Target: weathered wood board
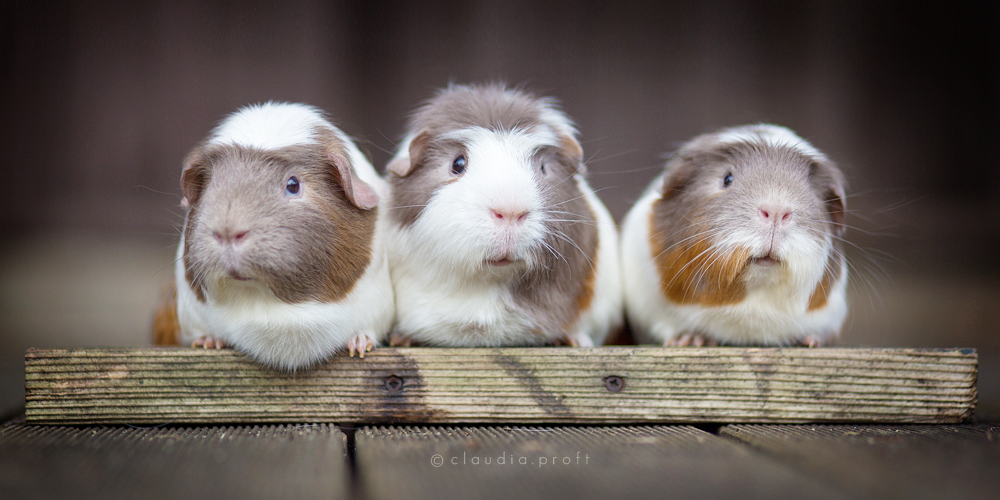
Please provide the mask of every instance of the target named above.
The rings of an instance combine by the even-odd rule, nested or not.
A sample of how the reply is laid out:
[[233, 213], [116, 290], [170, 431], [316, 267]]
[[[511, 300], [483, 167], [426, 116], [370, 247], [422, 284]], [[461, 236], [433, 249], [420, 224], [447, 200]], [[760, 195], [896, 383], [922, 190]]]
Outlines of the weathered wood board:
[[933, 499], [952, 498], [994, 500], [1000, 496], [1000, 426], [982, 425], [952, 426], [864, 426], [830, 425], [787, 426], [735, 425], [723, 427], [719, 434], [750, 445], [778, 460], [795, 466], [804, 474], [844, 488], [855, 498], [884, 498]]
[[850, 495], [740, 444], [688, 426], [643, 426], [631, 427], [368, 427], [357, 430], [355, 442], [358, 489], [362, 497], [374, 500], [405, 498], [538, 498], [578, 500], [592, 498], [654, 499], [673, 498], [700, 499], [734, 498], [775, 500], [788, 498], [847, 499]]
[[36, 424], [158, 423], [267, 423], [272, 422], [433, 423], [796, 423], [823, 422], [950, 423], [969, 419], [976, 403], [977, 353], [972, 349], [820, 348], [689, 348], [605, 347], [597, 348], [379, 348], [362, 359], [339, 355], [313, 369], [286, 374], [261, 367], [235, 351], [179, 348], [122, 349], [29, 350], [26, 356], [26, 420]]
[[69, 498], [130, 499], [347, 499], [351, 493], [351, 475], [347, 461], [345, 436], [337, 427], [328, 425], [176, 428], [86, 428], [35, 426], [14, 423], [0, 426], [0, 497], [8, 499], [65, 499]]

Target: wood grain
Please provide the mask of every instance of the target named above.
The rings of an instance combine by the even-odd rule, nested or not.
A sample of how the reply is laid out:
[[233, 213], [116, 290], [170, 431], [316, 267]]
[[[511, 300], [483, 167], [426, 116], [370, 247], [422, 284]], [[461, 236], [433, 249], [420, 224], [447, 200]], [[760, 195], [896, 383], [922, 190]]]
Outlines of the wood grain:
[[788, 498], [843, 499], [851, 497], [790, 467], [739, 444], [689, 426], [586, 427], [419, 427], [367, 427], [356, 431], [357, 484], [362, 497], [377, 500], [403, 498], [465, 498], [500, 499], [521, 498], [578, 499], [599, 498], [652, 499], [673, 498], [700, 499], [733, 498], [779, 500]]
[[346, 437], [337, 427], [328, 425], [230, 427], [158, 428], [94, 427], [79, 428], [7, 424], [0, 427], [0, 496], [7, 499], [77, 498], [122, 499], [343, 499], [350, 498], [351, 480], [346, 454]]
[[749, 348], [688, 348], [606, 347], [598, 348], [379, 348], [362, 359], [339, 355], [313, 369], [287, 374], [261, 367], [235, 351], [180, 348], [29, 350], [26, 356], [26, 419], [31, 424], [293, 422], [425, 423], [791, 423], [824, 422], [947, 423], [969, 419], [976, 403], [977, 355], [975, 349]]
[[841, 425], [777, 426], [767, 425], [735, 425], [722, 428], [720, 434], [750, 445], [776, 459], [794, 466], [804, 474], [844, 488], [855, 498], [885, 498], [930, 499], [952, 498], [994, 500], [1000, 491], [1000, 426], [982, 425], [942, 426], [863, 426]]

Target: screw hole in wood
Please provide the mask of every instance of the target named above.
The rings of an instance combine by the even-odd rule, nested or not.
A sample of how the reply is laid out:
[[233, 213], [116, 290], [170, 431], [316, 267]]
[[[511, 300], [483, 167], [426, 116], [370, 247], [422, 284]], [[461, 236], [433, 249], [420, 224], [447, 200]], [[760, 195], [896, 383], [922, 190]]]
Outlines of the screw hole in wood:
[[606, 389], [611, 392], [618, 392], [622, 390], [624, 386], [625, 382], [624, 378], [619, 376], [608, 376], [603, 379]]
[[395, 375], [391, 375], [385, 379], [385, 386], [387, 390], [391, 393], [397, 393], [401, 391], [404, 385], [404, 380], [400, 377]]

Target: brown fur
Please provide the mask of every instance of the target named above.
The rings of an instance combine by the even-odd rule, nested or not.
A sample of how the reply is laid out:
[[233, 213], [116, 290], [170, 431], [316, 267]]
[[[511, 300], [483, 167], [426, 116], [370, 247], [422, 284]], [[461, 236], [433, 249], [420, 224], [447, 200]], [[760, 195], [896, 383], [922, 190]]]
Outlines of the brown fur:
[[[514, 288], [514, 298], [518, 305], [531, 312], [548, 337], [573, 333], [568, 330], [589, 306], [593, 298], [596, 275], [598, 236], [595, 216], [572, 180], [566, 180], [553, 187], [553, 199], [561, 201], [560, 209], [579, 215], [580, 222], [548, 222], [546, 243], [567, 260], [560, 259], [544, 249], [539, 249], [536, 256], [540, 262], [537, 268], [516, 282]], [[560, 232], [577, 245], [554, 236], [554, 232]]]
[[180, 327], [177, 315], [177, 299], [176, 282], [171, 281], [165, 292], [160, 306], [155, 314], [153, 324], [153, 341], [154, 345], [168, 346], [175, 345], [180, 345], [179, 341], [180, 337]]
[[[206, 285], [201, 278], [207, 272], [225, 266], [216, 255], [210, 227], [228, 222], [249, 229], [246, 258], [240, 262], [239, 272], [262, 282], [281, 300], [288, 303], [311, 301], [332, 302], [340, 300], [349, 293], [370, 263], [377, 209], [365, 210], [354, 205], [344, 191], [343, 181], [335, 163], [349, 161], [337, 136], [324, 129], [316, 129], [317, 144], [291, 146], [270, 152], [229, 145], [203, 145], [189, 156], [182, 183], [190, 208], [185, 233], [184, 261], [187, 280], [201, 301], [205, 299]], [[283, 196], [285, 179], [293, 174], [300, 178], [307, 203], [287, 203]]]
[[738, 303], [746, 296], [746, 287], [743, 278], [751, 255], [747, 249], [736, 249], [721, 257], [712, 251], [711, 243], [704, 239], [695, 239], [686, 241], [668, 248], [663, 237], [664, 229], [658, 228], [657, 203], [650, 217], [651, 236], [650, 241], [655, 265], [659, 274], [662, 293], [673, 302], [680, 304], [696, 304], [706, 306], [717, 306]]
[[[584, 311], [589, 309], [594, 295], [594, 290], [596, 278], [597, 258], [596, 248], [595, 253], [592, 259], [591, 268], [591, 272], [589, 273], [577, 298], [577, 311]], [[571, 327], [568, 324], [566, 328]]]
[[834, 255], [831, 255], [829, 259], [823, 276], [810, 297], [807, 309], [810, 313], [825, 306], [827, 302], [830, 290], [840, 279], [842, 272], [842, 260]]

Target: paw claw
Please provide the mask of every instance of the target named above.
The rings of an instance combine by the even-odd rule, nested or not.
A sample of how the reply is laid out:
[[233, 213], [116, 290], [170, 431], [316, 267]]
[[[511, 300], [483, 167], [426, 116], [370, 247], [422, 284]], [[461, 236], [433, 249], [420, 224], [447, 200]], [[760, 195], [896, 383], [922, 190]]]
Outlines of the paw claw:
[[354, 336], [348, 342], [349, 357], [354, 357], [356, 353], [359, 358], [363, 359], [366, 352], [371, 352], [375, 345], [375, 339], [365, 332]]
[[221, 340], [206, 336], [198, 338], [192, 342], [191, 347], [196, 348], [201, 347], [205, 349], [220, 349], [225, 348], [225, 343]]

